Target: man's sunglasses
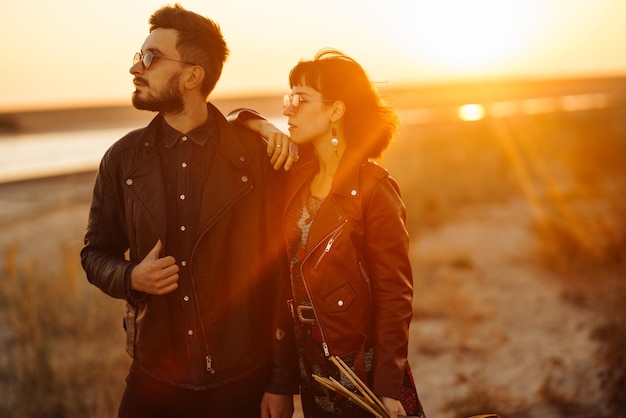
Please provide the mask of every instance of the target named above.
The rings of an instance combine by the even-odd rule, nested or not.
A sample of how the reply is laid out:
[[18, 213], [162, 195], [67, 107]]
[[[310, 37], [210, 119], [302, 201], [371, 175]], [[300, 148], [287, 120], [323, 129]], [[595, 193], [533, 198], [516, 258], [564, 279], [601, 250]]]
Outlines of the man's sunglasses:
[[193, 66], [197, 64], [195, 64], [166, 57], [154, 55], [151, 51], [148, 51], [144, 53], [139, 52], [135, 53], [133, 60], [133, 66], [140, 62], [141, 62], [144, 70], [148, 70], [152, 63], [155, 58], [178, 62], [184, 64]]

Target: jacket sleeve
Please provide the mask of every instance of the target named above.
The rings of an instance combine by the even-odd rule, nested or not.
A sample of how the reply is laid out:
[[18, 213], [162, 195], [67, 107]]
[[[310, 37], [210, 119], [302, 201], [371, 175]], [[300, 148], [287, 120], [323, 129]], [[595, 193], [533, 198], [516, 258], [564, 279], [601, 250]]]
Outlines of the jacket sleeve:
[[227, 120], [243, 126], [242, 122], [251, 119], [261, 119], [266, 120], [266, 118], [264, 117], [254, 109], [244, 108], [237, 108], [228, 113], [226, 117]]
[[[300, 391], [298, 387], [299, 373], [297, 358], [297, 352], [295, 342], [294, 330], [288, 303], [290, 291], [289, 285], [288, 270], [283, 268], [284, 271], [280, 273], [276, 276], [275, 284], [276, 290], [275, 295], [274, 306], [276, 307], [273, 324], [274, 335], [272, 341], [271, 375], [270, 382], [266, 390], [268, 393], [283, 394], [296, 394]], [[280, 260], [287, 260], [286, 256], [284, 253], [280, 255]]]
[[[293, 394], [298, 393], [298, 380], [299, 376], [293, 328], [288, 302], [290, 291], [289, 268], [288, 261], [281, 233], [281, 214], [283, 202], [285, 174], [283, 170], [274, 170], [266, 156], [260, 141], [253, 141], [258, 149], [257, 158], [261, 158], [264, 194], [264, 204], [262, 221], [264, 226], [264, 234], [263, 259], [270, 260], [268, 272], [265, 276], [267, 287], [267, 299], [263, 309], [272, 309], [271, 320], [271, 339], [270, 378], [265, 392], [279, 394]], [[252, 135], [248, 130], [247, 135]]]
[[409, 238], [405, 225], [406, 211], [397, 185], [391, 177], [385, 177], [375, 186], [366, 205], [365, 215], [365, 246], [367, 269], [374, 301], [375, 330], [374, 345], [375, 360], [373, 374], [373, 391], [378, 395], [399, 399], [400, 392], [407, 363], [409, 328], [412, 317], [412, 300], [413, 294], [412, 271], [408, 252]]
[[81, 251], [81, 263], [89, 281], [107, 294], [115, 298], [125, 299], [132, 304], [145, 297], [143, 293], [130, 290], [130, 274], [135, 264], [125, 259], [125, 254], [129, 246], [125, 232], [124, 217], [122, 206], [123, 198], [109, 170], [109, 161], [111, 150], [109, 150], [102, 159], [95, 182], [84, 241], [84, 245]]
[[[271, 377], [270, 384], [266, 390], [271, 393], [282, 394], [295, 394], [299, 391], [298, 387], [299, 373], [293, 323], [288, 302], [291, 292], [289, 275], [288, 260], [280, 232], [280, 223], [275, 223], [272, 232], [272, 247], [275, 248], [274, 260], [276, 260], [276, 273], [273, 278], [275, 289], [273, 304], [275, 308], [273, 324], [274, 335], [272, 341]], [[280, 216], [273, 217], [280, 221]], [[276, 211], [274, 215], [282, 212]]]

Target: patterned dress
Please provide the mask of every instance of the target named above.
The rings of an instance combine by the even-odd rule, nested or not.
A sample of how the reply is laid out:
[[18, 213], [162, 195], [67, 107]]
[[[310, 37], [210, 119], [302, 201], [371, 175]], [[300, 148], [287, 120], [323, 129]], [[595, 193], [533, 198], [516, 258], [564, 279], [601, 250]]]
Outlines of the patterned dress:
[[[314, 374], [325, 377], [333, 377], [349, 390], [357, 391], [347, 379], [324, 354], [320, 329], [316, 323], [304, 323], [296, 317], [294, 323], [299, 357], [301, 401], [304, 414], [306, 418], [334, 418], [338, 417], [353, 418], [368, 418], [373, 416], [342, 396], [318, 383], [312, 376]], [[301, 264], [305, 255], [304, 251], [311, 225], [324, 200], [314, 196], [306, 190], [287, 212], [287, 223], [290, 228], [286, 231], [289, 243], [288, 254], [290, 258], [293, 304], [297, 305], [312, 306], [301, 274]], [[422, 409], [414, 389], [413, 380], [408, 368], [403, 393], [404, 400], [403, 404], [408, 413], [418, 417], [423, 416]], [[373, 347], [365, 351], [365, 367], [369, 379], [373, 362]], [[342, 357], [343, 361], [354, 370], [354, 355]]]

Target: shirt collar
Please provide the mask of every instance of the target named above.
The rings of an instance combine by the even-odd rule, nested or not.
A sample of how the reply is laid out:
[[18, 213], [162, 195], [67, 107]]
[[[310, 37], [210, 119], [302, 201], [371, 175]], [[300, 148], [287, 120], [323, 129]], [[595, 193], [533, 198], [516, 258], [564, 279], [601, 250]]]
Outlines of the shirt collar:
[[161, 140], [165, 147], [170, 148], [177, 144], [180, 138], [184, 135], [196, 144], [200, 146], [204, 146], [215, 131], [215, 124], [213, 123], [213, 117], [210, 111], [207, 120], [203, 123], [186, 134], [183, 134], [170, 126], [163, 117], [161, 124]]

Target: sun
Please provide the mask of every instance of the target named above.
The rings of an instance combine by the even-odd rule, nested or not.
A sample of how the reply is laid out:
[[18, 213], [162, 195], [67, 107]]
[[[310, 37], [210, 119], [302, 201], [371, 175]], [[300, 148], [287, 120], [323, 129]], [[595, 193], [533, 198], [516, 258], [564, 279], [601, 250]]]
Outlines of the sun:
[[389, 17], [389, 28], [387, 32], [390, 42], [404, 54], [408, 54], [421, 61], [444, 70], [467, 71], [484, 71], [502, 64], [522, 53], [535, 36], [533, 29], [535, 17], [539, 14], [534, 2], [500, 0], [439, 0], [424, 2], [417, 1], [405, 7], [412, 9]]

